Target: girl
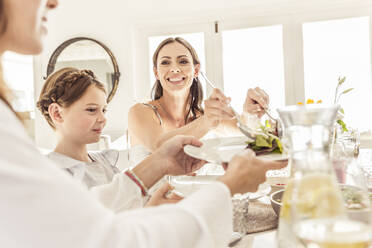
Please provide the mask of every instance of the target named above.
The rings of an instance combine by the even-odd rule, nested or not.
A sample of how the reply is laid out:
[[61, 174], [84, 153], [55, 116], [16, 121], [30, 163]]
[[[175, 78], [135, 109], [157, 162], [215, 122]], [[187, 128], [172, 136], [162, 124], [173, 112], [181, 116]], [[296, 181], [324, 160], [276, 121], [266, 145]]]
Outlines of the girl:
[[[52, 160], [95, 193], [102, 203], [116, 212], [128, 209], [142, 207], [148, 197], [144, 198], [139, 190], [128, 192], [127, 184], [131, 182], [128, 177], [118, 169], [119, 152], [115, 150], [108, 150], [101, 152], [87, 152], [87, 144], [97, 142], [106, 123], [105, 115], [107, 107], [106, 101], [107, 97], [104, 85], [98, 81], [92, 71], [86, 70], [78, 70], [74, 68], [63, 68], [50, 75], [47, 79], [40, 96], [37, 106], [49, 124], [56, 133], [58, 141], [56, 149], [47, 156]], [[172, 187], [167, 182], [156, 191], [147, 204], [147, 206], [153, 206], [165, 203], [174, 203], [182, 199], [174, 193], [165, 196]]]

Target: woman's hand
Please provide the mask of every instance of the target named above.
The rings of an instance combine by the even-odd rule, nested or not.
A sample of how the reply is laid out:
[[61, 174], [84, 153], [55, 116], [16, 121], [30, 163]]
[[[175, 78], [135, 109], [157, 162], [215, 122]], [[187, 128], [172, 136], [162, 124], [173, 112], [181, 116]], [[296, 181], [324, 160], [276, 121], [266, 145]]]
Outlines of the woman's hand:
[[225, 170], [226, 168], [226, 173], [218, 179], [220, 181], [226, 184], [229, 188], [232, 195], [239, 193], [253, 192], [257, 191], [259, 184], [260, 184], [266, 181], [266, 172], [269, 170], [274, 170], [284, 168], [288, 163], [288, 161], [273, 161], [263, 160], [256, 158], [255, 153], [251, 150], [248, 149], [234, 156], [229, 163], [224, 165]]
[[176, 203], [183, 199], [183, 197], [175, 193], [168, 193], [170, 192], [175, 188], [167, 182], [166, 182], [157, 190], [154, 193], [146, 204], [145, 207], [158, 206], [158, 205], [167, 204], [171, 204]]
[[249, 89], [248, 90], [243, 108], [244, 111], [258, 116], [260, 119], [265, 112], [264, 109], [268, 108], [269, 102], [269, 97], [267, 93], [265, 91], [258, 87]]
[[162, 145], [152, 154], [152, 158], [158, 161], [157, 163], [161, 166], [163, 166], [164, 173], [168, 175], [182, 175], [191, 173], [197, 170], [203, 166], [207, 162], [202, 160], [191, 157], [184, 153], [183, 147], [186, 145], [191, 145], [199, 147], [203, 144], [197, 139], [191, 136], [185, 136], [179, 135], [172, 138], [167, 141]]
[[231, 100], [231, 99], [225, 96], [222, 92], [222, 91], [216, 88], [217, 89], [214, 89], [212, 93], [208, 99], [204, 101], [205, 108], [203, 117], [207, 120], [208, 125], [212, 127], [217, 127], [221, 120], [233, 119], [234, 115], [234, 114], [232, 110], [228, 105]]
[[183, 148], [186, 145], [191, 145], [200, 147], [203, 144], [198, 140], [191, 136], [175, 136], [165, 142], [156, 150], [153, 153], [131, 170], [144, 184], [148, 188], [150, 188], [165, 175], [183, 175], [191, 173], [202, 167], [207, 162], [189, 156], [184, 153]]

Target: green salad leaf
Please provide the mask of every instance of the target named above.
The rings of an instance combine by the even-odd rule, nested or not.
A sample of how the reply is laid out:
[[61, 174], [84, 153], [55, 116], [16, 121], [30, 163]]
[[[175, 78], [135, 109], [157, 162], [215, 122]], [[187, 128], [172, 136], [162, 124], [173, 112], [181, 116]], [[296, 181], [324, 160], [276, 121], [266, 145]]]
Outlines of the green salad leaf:
[[257, 135], [255, 140], [252, 142], [246, 142], [249, 148], [250, 148], [257, 152], [262, 151], [266, 151], [272, 153], [283, 153], [283, 147], [281, 142], [279, 138], [274, 135], [274, 131], [271, 126], [269, 122], [266, 122], [264, 127], [262, 124], [260, 127], [261, 131], [267, 135], [267, 138], [263, 135]]
[[263, 135], [257, 135], [256, 138], [255, 143], [254, 141], [255, 145], [255, 146], [262, 147], [266, 147], [271, 148], [272, 146], [272, 140], [269, 138], [271, 138], [270, 136], [267, 140]]

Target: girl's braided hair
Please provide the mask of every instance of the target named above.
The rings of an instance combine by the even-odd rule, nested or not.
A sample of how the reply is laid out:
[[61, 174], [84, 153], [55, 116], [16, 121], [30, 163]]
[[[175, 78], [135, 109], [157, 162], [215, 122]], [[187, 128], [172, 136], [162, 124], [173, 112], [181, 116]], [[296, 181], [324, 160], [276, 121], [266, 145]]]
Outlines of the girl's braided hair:
[[37, 103], [37, 107], [50, 125], [54, 130], [55, 126], [49, 113], [49, 107], [52, 103], [56, 103], [62, 107], [66, 108], [70, 106], [80, 98], [82, 97], [89, 86], [93, 85], [98, 88], [102, 90], [106, 93], [105, 86], [100, 82], [99, 82], [94, 74], [91, 70], [79, 70], [75, 68], [70, 67], [61, 69], [53, 73], [47, 78], [45, 83], [41, 91], [39, 99]]

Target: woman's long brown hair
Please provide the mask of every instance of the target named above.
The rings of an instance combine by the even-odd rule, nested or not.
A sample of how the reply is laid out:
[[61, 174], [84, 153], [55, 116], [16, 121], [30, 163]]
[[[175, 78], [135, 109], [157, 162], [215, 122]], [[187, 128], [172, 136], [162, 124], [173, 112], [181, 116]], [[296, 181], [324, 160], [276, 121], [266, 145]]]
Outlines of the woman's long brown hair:
[[[186, 124], [194, 120], [200, 116], [204, 114], [204, 110], [201, 105], [203, 98], [203, 93], [201, 84], [197, 76], [196, 78], [193, 79], [188, 98], [188, 109], [185, 118], [185, 124]], [[166, 39], [160, 43], [155, 52], [153, 56], [153, 64], [154, 68], [157, 68], [157, 61], [160, 50], [166, 45], [177, 42], [184, 46], [184, 47], [188, 49], [192, 56], [194, 65], [200, 65], [200, 61], [194, 48], [185, 40], [179, 37], [174, 38], [170, 38]], [[163, 95], [163, 88], [159, 80], [156, 81], [152, 89], [152, 99], [156, 100], [160, 99]]]

